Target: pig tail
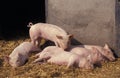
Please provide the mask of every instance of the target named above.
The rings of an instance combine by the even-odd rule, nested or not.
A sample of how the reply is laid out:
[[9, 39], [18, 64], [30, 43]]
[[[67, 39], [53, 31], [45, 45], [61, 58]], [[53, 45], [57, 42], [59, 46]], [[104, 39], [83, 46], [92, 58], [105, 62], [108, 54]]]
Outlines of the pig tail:
[[31, 27], [33, 24], [34, 23], [30, 22], [29, 23], [27, 26], [27, 27]]

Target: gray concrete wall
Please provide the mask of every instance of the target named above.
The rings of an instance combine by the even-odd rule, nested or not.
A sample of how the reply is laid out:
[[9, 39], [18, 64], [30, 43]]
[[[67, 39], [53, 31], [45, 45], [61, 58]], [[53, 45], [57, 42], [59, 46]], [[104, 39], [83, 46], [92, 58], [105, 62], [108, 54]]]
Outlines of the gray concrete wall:
[[117, 52], [116, 53], [120, 58], [120, 0], [116, 0], [115, 9], [115, 26], [116, 30], [115, 28], [116, 34], [116, 48], [115, 48]]
[[118, 43], [117, 44], [118, 37], [116, 29], [117, 29], [115, 21], [115, 17], [116, 11], [115, 7], [116, 5], [116, 1], [114, 0], [46, 0], [46, 11], [47, 23], [49, 23], [57, 25], [64, 29], [70, 33], [74, 35], [75, 39], [79, 41], [80, 43], [85, 44], [94, 44], [104, 46], [105, 43], [108, 43], [111, 48], [114, 49], [117, 55], [120, 55], [120, 53], [117, 51], [120, 51], [119, 48], [120, 46], [118, 45], [120, 42]]

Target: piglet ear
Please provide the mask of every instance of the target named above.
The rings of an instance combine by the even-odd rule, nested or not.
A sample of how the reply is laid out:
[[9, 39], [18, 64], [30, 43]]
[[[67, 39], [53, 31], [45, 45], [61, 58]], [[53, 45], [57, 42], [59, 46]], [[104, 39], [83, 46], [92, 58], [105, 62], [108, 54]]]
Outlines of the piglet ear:
[[73, 38], [73, 35], [71, 34], [67, 36], [69, 37], [69, 39]]
[[4, 56], [4, 61], [8, 63], [9, 63], [10, 57], [8, 56]]
[[109, 49], [109, 48], [108, 44], [105, 44], [104, 49]]
[[61, 36], [57, 36], [57, 35], [55, 36], [59, 39], [63, 39], [63, 37]]

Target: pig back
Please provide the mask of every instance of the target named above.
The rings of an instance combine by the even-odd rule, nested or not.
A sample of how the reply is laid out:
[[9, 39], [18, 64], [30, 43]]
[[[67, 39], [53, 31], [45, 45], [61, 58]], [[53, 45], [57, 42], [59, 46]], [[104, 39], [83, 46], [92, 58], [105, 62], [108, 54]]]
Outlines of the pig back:
[[85, 48], [79, 47], [78, 47], [74, 46], [76, 47], [71, 47], [70, 52], [78, 54], [78, 55], [87, 56], [90, 54], [91, 54], [91, 50]]
[[[33, 25], [33, 26], [31, 27], [31, 29], [34, 29], [35, 31], [39, 32], [43, 38], [46, 38], [48, 36], [50, 38], [50, 37], [53, 38], [53, 35], [55, 37], [57, 34], [58, 36], [66, 36], [67, 34], [65, 30], [63, 30], [63, 29], [55, 25], [52, 25], [52, 24], [38, 23]], [[49, 35], [48, 35], [49, 34]]]

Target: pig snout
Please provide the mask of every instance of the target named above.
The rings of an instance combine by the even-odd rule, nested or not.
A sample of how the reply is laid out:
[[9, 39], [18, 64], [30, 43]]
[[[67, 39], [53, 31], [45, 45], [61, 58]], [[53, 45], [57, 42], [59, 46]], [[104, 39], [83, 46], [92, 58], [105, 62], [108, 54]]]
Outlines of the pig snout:
[[65, 45], [60, 47], [64, 50], [67, 50], [69, 48]]
[[74, 36], [72, 35], [69, 35], [65, 36], [61, 37], [63, 36], [57, 36], [57, 40], [58, 46], [64, 49], [65, 50], [66, 50], [70, 47], [71, 43], [71, 38]]
[[110, 61], [115, 61], [116, 59], [113, 53], [111, 52], [113, 51], [105, 50], [104, 51], [104, 56]]
[[110, 54], [109, 59], [111, 62], [115, 61], [116, 59], [114, 55], [112, 54]]
[[104, 56], [106, 56], [109, 60], [110, 61], [115, 61], [116, 60], [114, 55], [112, 51], [108, 45], [109, 44], [105, 44], [104, 48], [103, 46], [104, 52]]

